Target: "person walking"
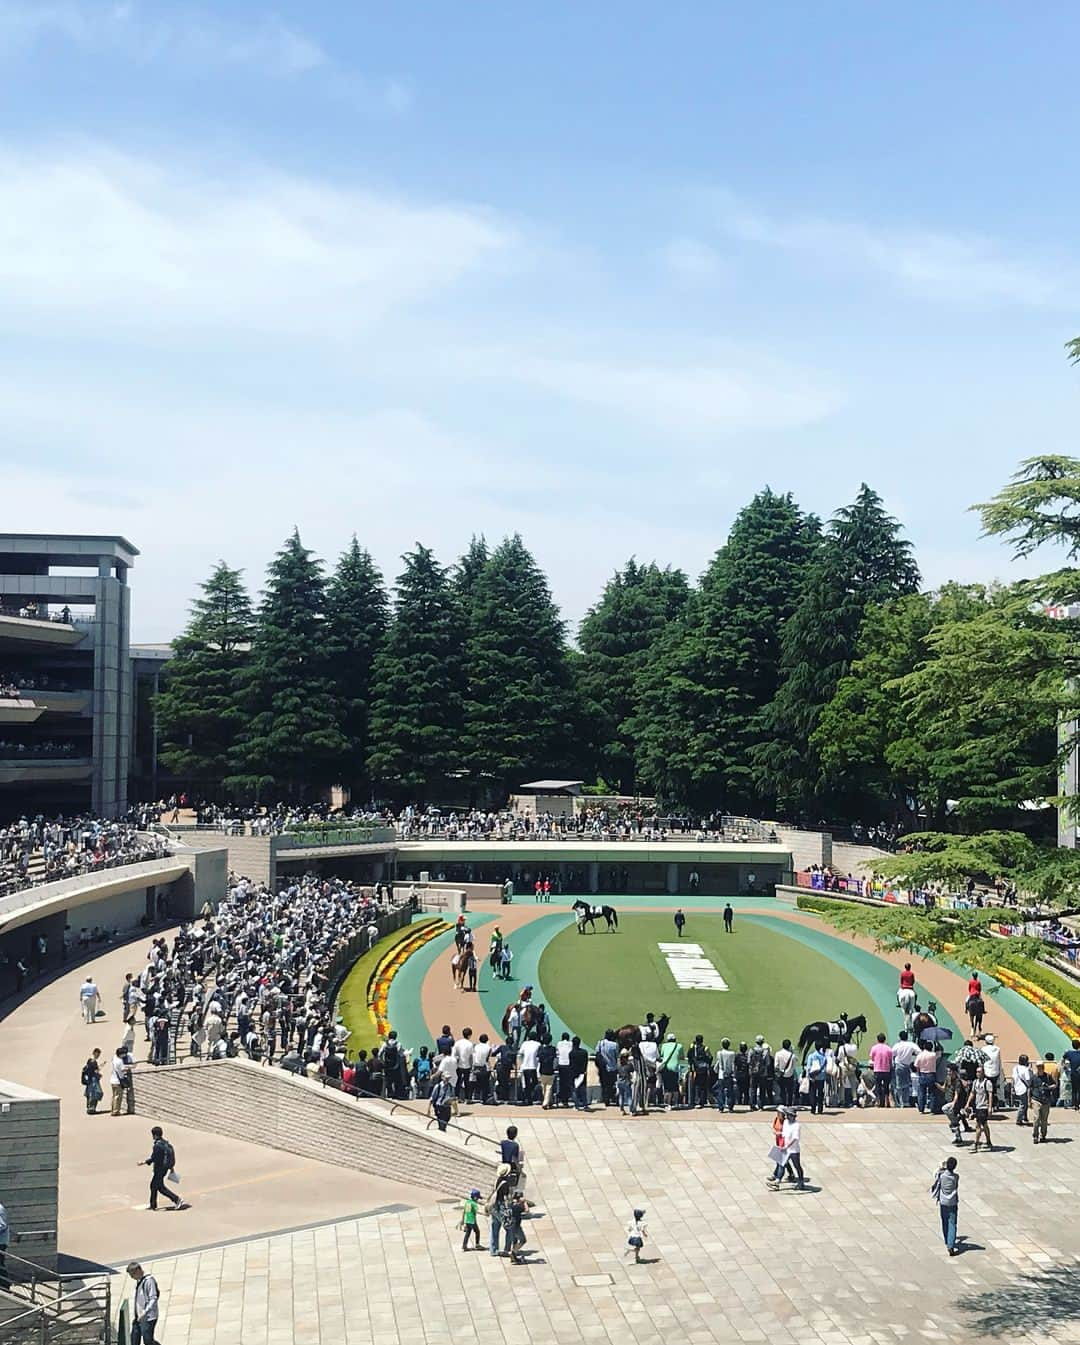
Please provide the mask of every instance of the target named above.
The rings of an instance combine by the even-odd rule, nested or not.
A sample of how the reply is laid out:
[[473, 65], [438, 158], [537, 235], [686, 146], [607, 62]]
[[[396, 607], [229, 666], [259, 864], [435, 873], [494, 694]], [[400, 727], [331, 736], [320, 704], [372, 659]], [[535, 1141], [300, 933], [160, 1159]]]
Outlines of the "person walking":
[[102, 1051], [99, 1047], [95, 1047], [84, 1065], [81, 1076], [81, 1082], [83, 1086], [86, 1105], [87, 1114], [96, 1114], [98, 1103], [102, 1100], [103, 1094], [101, 1082], [101, 1072], [99, 1060]]
[[131, 1329], [131, 1345], [156, 1345], [155, 1334], [160, 1312], [159, 1290], [156, 1278], [146, 1272], [138, 1262], [131, 1262], [127, 1268], [127, 1273], [136, 1282], [133, 1303], [133, 1321]]
[[723, 913], [723, 921], [726, 935], [733, 933], [733, 924], [734, 912], [729, 901], [725, 906]]
[[683, 931], [686, 923], [686, 918], [682, 908], [678, 908], [674, 915], [674, 922], [677, 934], [680, 939], [683, 935]]
[[980, 1152], [980, 1136], [985, 1137], [985, 1151], [990, 1152], [993, 1147], [989, 1127], [989, 1122], [993, 1101], [993, 1083], [986, 1077], [984, 1069], [981, 1065], [977, 1068], [975, 1079], [971, 1091], [971, 1109], [975, 1122], [975, 1132], [972, 1153]]
[[646, 1210], [635, 1208], [632, 1212], [632, 1218], [627, 1228], [627, 1255], [633, 1253], [635, 1264], [641, 1264], [641, 1252], [648, 1237], [647, 1227], [645, 1221]]
[[468, 1251], [470, 1238], [474, 1239], [475, 1249], [480, 1250], [480, 1234], [478, 1216], [480, 1193], [479, 1189], [473, 1188], [463, 1203], [461, 1220], [459, 1226], [463, 1232], [462, 1251]]
[[155, 1212], [158, 1208], [157, 1199], [159, 1194], [163, 1195], [172, 1202], [174, 1210], [189, 1209], [189, 1204], [181, 1200], [180, 1196], [165, 1186], [165, 1177], [170, 1174], [173, 1180], [178, 1180], [175, 1175], [175, 1152], [173, 1146], [164, 1136], [161, 1126], [154, 1126], [151, 1131], [153, 1142], [150, 1156], [138, 1164], [152, 1167], [148, 1209]]
[[485, 1212], [491, 1217], [489, 1252], [492, 1257], [498, 1257], [500, 1253], [500, 1236], [506, 1228], [504, 1242], [505, 1254], [510, 1252], [510, 1237], [509, 1233], [510, 1205], [515, 1184], [515, 1180], [510, 1165], [504, 1162], [497, 1168], [494, 1188], [485, 1205]]
[[92, 977], [89, 973], [80, 988], [79, 996], [82, 1015], [84, 1023], [92, 1026], [96, 1021], [96, 1017], [100, 1001], [100, 996], [98, 988]]
[[1029, 1125], [1028, 1115], [1032, 1077], [1032, 1072], [1030, 1067], [1029, 1058], [1026, 1054], [1021, 1054], [1012, 1072], [1012, 1086], [1013, 1098], [1017, 1105], [1015, 1125], [1020, 1126]]
[[970, 1131], [966, 1116], [970, 1099], [970, 1087], [956, 1064], [950, 1062], [947, 1067], [946, 1083], [941, 1087], [946, 1099], [944, 1109], [952, 1135], [952, 1143], [957, 1146], [962, 1146], [964, 1142], [961, 1135], [961, 1127]]
[[959, 1196], [959, 1176], [957, 1172], [957, 1160], [955, 1156], [950, 1156], [943, 1162], [935, 1175], [931, 1189], [931, 1193], [939, 1208], [943, 1237], [949, 1257], [957, 1255], [956, 1243]]

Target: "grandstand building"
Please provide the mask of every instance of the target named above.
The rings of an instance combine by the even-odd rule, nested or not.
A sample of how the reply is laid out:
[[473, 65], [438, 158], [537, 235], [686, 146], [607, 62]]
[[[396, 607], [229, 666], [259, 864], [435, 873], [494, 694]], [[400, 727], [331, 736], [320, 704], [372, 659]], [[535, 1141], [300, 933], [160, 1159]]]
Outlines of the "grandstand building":
[[0, 820], [38, 812], [50, 816], [90, 811], [111, 817], [126, 809], [131, 744], [133, 671], [130, 646], [130, 593], [127, 576], [139, 551], [123, 537], [0, 533]]

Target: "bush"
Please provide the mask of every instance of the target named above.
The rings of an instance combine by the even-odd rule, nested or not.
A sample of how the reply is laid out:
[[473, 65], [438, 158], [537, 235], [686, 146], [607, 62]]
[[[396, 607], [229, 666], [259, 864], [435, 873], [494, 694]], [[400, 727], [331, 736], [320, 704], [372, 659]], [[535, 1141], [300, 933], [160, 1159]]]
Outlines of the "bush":
[[797, 908], [825, 915], [831, 914], [843, 909], [851, 904], [842, 900], [832, 899], [808, 893], [800, 893], [797, 898]]
[[1036, 985], [1068, 1007], [1073, 1013], [1080, 1014], [1080, 986], [1075, 985], [1044, 965], [1031, 959], [1009, 955], [998, 960], [999, 965]]

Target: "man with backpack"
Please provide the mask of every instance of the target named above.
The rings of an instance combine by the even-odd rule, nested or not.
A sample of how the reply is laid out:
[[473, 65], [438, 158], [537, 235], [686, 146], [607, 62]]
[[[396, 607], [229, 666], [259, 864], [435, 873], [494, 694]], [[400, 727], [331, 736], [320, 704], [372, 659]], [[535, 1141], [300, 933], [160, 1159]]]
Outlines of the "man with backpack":
[[689, 1097], [689, 1105], [701, 1109], [708, 1106], [709, 1094], [710, 1069], [712, 1062], [712, 1055], [704, 1044], [703, 1034], [697, 1034], [687, 1053], [687, 1060], [691, 1073], [691, 1089]]
[[174, 1172], [175, 1164], [175, 1151], [172, 1145], [164, 1136], [161, 1126], [154, 1126], [151, 1131], [153, 1142], [151, 1154], [146, 1160], [142, 1160], [141, 1165], [151, 1166], [152, 1170], [149, 1198], [149, 1210], [157, 1211], [157, 1198], [160, 1193], [172, 1202], [174, 1210], [186, 1209], [190, 1206], [164, 1185], [166, 1176]]
[[401, 1077], [402, 1054], [396, 1031], [391, 1031], [380, 1052], [385, 1094], [387, 1098], [398, 1099], [402, 1096]]

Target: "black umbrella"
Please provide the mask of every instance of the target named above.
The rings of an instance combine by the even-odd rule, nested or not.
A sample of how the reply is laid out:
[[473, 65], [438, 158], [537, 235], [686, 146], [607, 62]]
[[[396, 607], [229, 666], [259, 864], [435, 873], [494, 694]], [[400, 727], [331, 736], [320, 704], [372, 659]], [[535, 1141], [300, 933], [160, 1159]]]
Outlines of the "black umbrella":
[[952, 1030], [945, 1027], [937, 1026], [931, 1026], [919, 1031], [919, 1040], [934, 1041], [951, 1040], [953, 1036]]

